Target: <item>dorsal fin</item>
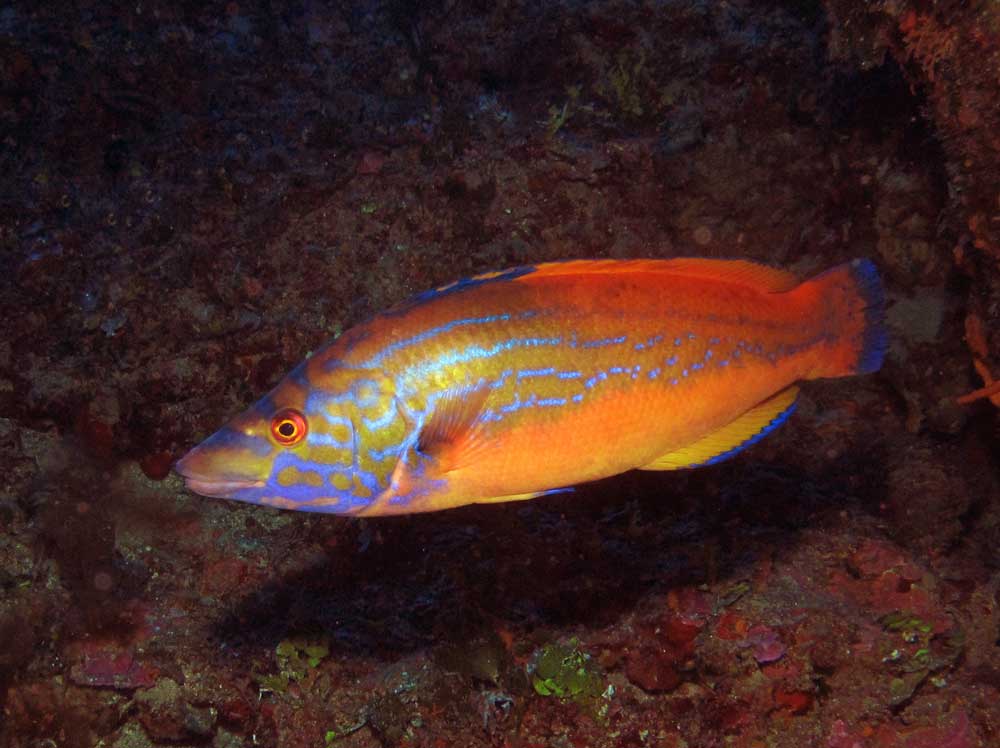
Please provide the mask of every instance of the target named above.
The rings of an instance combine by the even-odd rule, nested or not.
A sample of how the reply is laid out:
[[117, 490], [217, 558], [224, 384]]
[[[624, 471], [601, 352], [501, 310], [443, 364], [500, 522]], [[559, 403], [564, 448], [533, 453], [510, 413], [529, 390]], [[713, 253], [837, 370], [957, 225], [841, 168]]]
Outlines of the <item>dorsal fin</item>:
[[764, 291], [777, 293], [787, 291], [797, 286], [800, 281], [794, 274], [746, 260], [730, 260], [691, 258], [676, 258], [670, 259], [600, 260], [575, 260], [563, 262], [546, 263], [535, 266], [534, 271], [517, 276], [520, 283], [547, 277], [573, 275], [639, 273], [649, 273], [707, 279], [747, 286]]
[[398, 316], [416, 307], [441, 297], [457, 293], [489, 283], [509, 281], [534, 272], [536, 266], [526, 265], [488, 273], [461, 279], [450, 283], [418, 294], [382, 313], [388, 316]]
[[799, 389], [795, 386], [791, 386], [745, 413], [730, 423], [690, 445], [667, 454], [640, 468], [646, 470], [672, 470], [714, 464], [728, 458], [755, 443], [782, 424], [795, 409], [795, 402]]
[[531, 282], [536, 279], [557, 276], [633, 273], [653, 273], [713, 280], [751, 287], [766, 292], [780, 293], [796, 287], [800, 281], [794, 274], [746, 260], [733, 260], [690, 258], [640, 259], [625, 260], [601, 259], [560, 261], [515, 267], [465, 278], [419, 294], [383, 312], [383, 316], [398, 316], [426, 302], [483, 285], [500, 282]]

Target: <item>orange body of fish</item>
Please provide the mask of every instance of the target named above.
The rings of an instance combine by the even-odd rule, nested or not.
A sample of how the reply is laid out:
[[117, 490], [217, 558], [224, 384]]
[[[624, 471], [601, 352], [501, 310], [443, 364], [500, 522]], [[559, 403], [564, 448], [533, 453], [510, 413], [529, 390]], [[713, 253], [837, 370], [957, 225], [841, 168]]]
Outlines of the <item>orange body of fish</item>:
[[783, 422], [794, 408], [798, 380], [866, 373], [879, 369], [886, 347], [881, 284], [874, 266], [866, 259], [849, 262], [803, 283], [789, 273], [748, 262], [681, 258], [670, 260], [581, 260], [524, 267], [464, 280], [421, 296], [381, 314], [332, 341], [296, 368], [269, 394], [191, 452], [176, 467], [197, 493], [290, 509], [364, 515], [424, 512], [473, 503], [525, 499], [631, 469], [671, 470], [714, 463], [741, 450]]

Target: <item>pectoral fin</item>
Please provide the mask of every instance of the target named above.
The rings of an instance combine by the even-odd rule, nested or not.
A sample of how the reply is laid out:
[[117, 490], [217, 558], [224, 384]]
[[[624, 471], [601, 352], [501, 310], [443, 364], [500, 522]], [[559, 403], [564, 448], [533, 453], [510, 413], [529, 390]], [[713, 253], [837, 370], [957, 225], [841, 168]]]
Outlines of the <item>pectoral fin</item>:
[[483, 407], [490, 390], [486, 385], [473, 388], [460, 388], [446, 393], [439, 398], [410, 443], [402, 452], [390, 476], [388, 487], [359, 515], [393, 514], [435, 510], [447, 507], [434, 504], [440, 496], [447, 493], [447, 484], [450, 473], [475, 462], [476, 458], [490, 447], [483, 429]]
[[473, 463], [478, 455], [488, 446], [483, 429], [482, 413], [485, 401], [489, 393], [489, 387], [484, 385], [476, 388], [457, 389], [441, 397], [419, 432], [416, 445], [417, 453], [433, 463], [432, 469], [435, 474], [441, 475]]
[[798, 387], [791, 386], [745, 413], [727, 425], [687, 446], [669, 453], [640, 468], [646, 470], [672, 470], [714, 464], [728, 458], [755, 443], [782, 424], [795, 409]]

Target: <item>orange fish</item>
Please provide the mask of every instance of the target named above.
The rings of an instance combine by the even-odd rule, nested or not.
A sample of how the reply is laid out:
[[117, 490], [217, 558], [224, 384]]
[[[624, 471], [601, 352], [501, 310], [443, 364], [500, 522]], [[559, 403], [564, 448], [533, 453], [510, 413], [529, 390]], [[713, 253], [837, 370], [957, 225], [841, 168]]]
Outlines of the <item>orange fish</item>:
[[571, 261], [523, 267], [463, 280], [417, 297], [341, 335], [294, 369], [273, 391], [189, 453], [176, 467], [196, 493], [289, 509], [359, 515], [380, 515], [433, 511], [466, 504], [527, 499], [632, 469], [669, 470], [713, 464], [742, 450], [784, 422], [793, 411], [800, 380], [875, 372], [881, 366], [887, 343], [881, 282], [872, 262], [859, 258], [802, 283], [792, 274], [745, 261], [676, 259]]

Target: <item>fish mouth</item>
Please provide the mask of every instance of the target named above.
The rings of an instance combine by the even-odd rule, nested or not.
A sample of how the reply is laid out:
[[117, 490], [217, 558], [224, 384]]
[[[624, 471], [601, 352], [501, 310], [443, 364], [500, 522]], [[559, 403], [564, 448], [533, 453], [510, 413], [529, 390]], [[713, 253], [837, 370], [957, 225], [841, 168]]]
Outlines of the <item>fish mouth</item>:
[[218, 465], [219, 451], [196, 448], [175, 464], [174, 469], [184, 480], [187, 488], [200, 495], [217, 498], [233, 498], [241, 490], [263, 487], [267, 481], [231, 470], [226, 470], [224, 465]]
[[215, 498], [232, 498], [233, 494], [244, 489], [262, 487], [266, 481], [255, 480], [214, 479], [185, 474], [179, 471], [184, 480], [186, 487], [191, 491], [200, 495]]

